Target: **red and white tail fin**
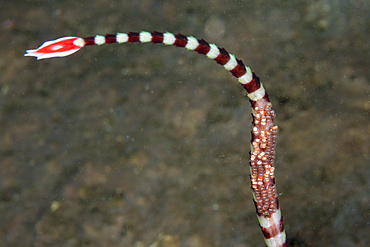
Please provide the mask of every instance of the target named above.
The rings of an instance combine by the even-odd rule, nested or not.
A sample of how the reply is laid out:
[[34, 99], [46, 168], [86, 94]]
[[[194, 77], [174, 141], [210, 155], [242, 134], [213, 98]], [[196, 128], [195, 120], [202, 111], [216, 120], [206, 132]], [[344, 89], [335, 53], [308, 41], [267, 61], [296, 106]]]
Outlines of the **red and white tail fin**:
[[76, 52], [80, 49], [85, 45], [85, 43], [83, 39], [78, 37], [64, 37], [54, 40], [45, 42], [38, 48], [33, 50], [29, 50], [25, 51], [28, 53], [24, 54], [24, 56], [33, 56], [37, 58], [37, 60], [48, 58], [59, 57], [64, 57], [72, 54]]

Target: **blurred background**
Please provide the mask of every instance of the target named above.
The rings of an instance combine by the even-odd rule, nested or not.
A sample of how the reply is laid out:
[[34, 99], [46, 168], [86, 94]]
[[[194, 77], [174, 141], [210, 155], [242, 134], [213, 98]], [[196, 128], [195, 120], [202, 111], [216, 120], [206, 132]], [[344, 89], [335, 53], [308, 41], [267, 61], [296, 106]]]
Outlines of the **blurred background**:
[[362, 0], [314, 0], [294, 1], [256, 0], [252, 1], [222, 0], [184, 1], [177, 0], [17, 1], [4, 0], [0, 5], [0, 245], [13, 247], [82, 246], [187, 247], [228, 246], [243, 247], [265, 245], [258, 225], [250, 187], [248, 162], [250, 146], [251, 112], [246, 92], [227, 71], [206, 57], [179, 48], [150, 44], [109, 45], [88, 47], [69, 57], [37, 61], [33, 58], [23, 56], [25, 50], [39, 47], [43, 42], [70, 35], [80, 37], [119, 32], [166, 31], [203, 38], [234, 54], [255, 72], [264, 84], [277, 115], [275, 122], [279, 127], [276, 164], [276, 182], [288, 240], [289, 246], [369, 246], [370, 222], [370, 68], [370, 2]]

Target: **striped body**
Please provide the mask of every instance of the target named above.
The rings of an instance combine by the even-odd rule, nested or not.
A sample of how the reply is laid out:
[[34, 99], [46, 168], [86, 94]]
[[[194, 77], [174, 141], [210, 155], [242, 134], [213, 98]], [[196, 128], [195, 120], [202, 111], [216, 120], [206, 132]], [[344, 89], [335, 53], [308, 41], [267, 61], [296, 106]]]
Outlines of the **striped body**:
[[68, 37], [46, 42], [36, 50], [28, 50], [26, 56], [34, 56], [38, 59], [67, 56], [77, 51], [84, 46], [99, 45], [117, 43], [131, 43], [138, 42], [145, 43], [149, 42], [184, 47], [189, 50], [193, 50], [214, 60], [235, 76], [248, 93], [252, 107], [253, 124], [250, 159], [250, 174], [252, 190], [258, 218], [267, 246], [272, 247], [282, 247], [286, 246], [286, 240], [282, 217], [278, 202], [277, 194], [275, 186], [274, 165], [276, 138], [277, 126], [272, 122], [275, 115], [270, 102], [268, 96], [258, 78], [249, 67], [244, 66], [243, 62], [222, 48], [218, 48], [215, 44], [210, 44], [203, 40], [199, 40], [191, 36], [188, 37], [181, 34], [175, 35], [171, 33], [149, 32], [143, 32], [137, 33], [132, 32], [128, 33], [119, 33], [116, 35], [108, 34], [104, 36], [100, 35], [93, 37], [77, 38], [79, 37]]
[[84, 46], [98, 45], [116, 43], [122, 44], [127, 42], [131, 43], [138, 42], [144, 43], [148, 42], [157, 43], [162, 43], [168, 45], [174, 45], [180, 47], [184, 47], [190, 50], [194, 50], [201, 54], [203, 54], [221, 64], [226, 69], [232, 73], [246, 89], [251, 100], [256, 101], [264, 97], [268, 100], [265, 91], [261, 85], [258, 78], [251, 71], [248, 67], [244, 66], [243, 62], [235, 58], [235, 56], [230, 54], [223, 48], [219, 49], [216, 45], [210, 44], [202, 39], [201, 41], [193, 37], [187, 37], [181, 34], [163, 33], [155, 32], [151, 33], [147, 32], [135, 33], [131, 32], [127, 34], [121, 33], [114, 35], [110, 35], [90, 37], [83, 38]]

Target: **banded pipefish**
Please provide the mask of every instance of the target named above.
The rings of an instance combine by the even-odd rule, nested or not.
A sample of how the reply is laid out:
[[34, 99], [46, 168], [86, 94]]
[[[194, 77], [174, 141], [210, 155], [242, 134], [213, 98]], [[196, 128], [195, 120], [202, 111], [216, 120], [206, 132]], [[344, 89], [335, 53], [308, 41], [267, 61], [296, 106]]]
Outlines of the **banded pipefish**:
[[256, 211], [260, 226], [267, 246], [270, 247], [282, 247], [287, 246], [282, 214], [279, 205], [275, 182], [274, 167], [276, 141], [277, 133], [277, 127], [273, 121], [275, 113], [272, 109], [272, 105], [265, 90], [258, 77], [240, 60], [222, 48], [191, 36], [185, 36], [181, 34], [176, 35], [171, 33], [149, 32], [144, 31], [138, 33], [134, 32], [102, 35], [82, 38], [78, 37], [64, 37], [51, 41], [47, 41], [38, 48], [33, 50], [27, 50], [25, 56], [33, 56], [39, 59], [68, 56], [76, 52], [85, 46], [98, 45], [117, 43], [133, 43], [137, 42], [146, 43], [150, 42], [187, 48], [189, 50], [193, 50], [205, 55], [209, 58], [214, 60], [221, 65], [227, 70], [232, 73], [246, 90], [251, 103], [253, 120], [252, 123], [252, 132], [250, 158], [250, 177]]

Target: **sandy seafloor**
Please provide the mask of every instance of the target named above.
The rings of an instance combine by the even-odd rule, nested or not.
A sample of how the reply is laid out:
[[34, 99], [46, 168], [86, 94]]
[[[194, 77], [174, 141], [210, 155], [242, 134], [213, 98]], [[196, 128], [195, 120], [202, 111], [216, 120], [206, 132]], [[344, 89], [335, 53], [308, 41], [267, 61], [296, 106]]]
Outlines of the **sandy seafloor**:
[[276, 123], [279, 127], [276, 166], [276, 180], [289, 246], [369, 246], [370, 226], [370, 58], [370, 3], [364, 0], [246, 1], [221, 0], [189, 1], [122, 0], [118, 1], [16, 1], [4, 0], [0, 5], [0, 246], [18, 247], [77, 246], [132, 247], [264, 246], [253, 203], [249, 179], [248, 153], [250, 148], [251, 111], [245, 91], [227, 71], [206, 57], [178, 48], [151, 44], [109, 45], [84, 48], [70, 57], [37, 61], [33, 58], [23, 57], [26, 49], [36, 48], [45, 41], [68, 35], [85, 36], [100, 34], [147, 30], [178, 32], [213, 42], [235, 54], [261, 78], [277, 113]]

